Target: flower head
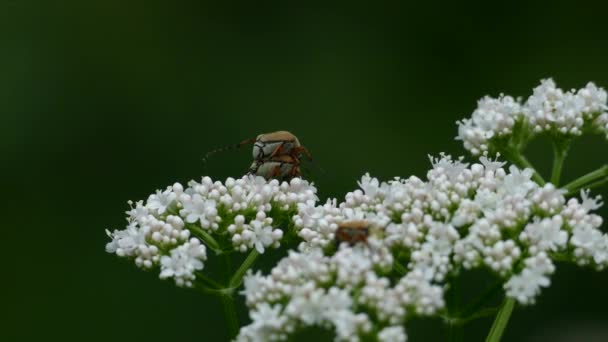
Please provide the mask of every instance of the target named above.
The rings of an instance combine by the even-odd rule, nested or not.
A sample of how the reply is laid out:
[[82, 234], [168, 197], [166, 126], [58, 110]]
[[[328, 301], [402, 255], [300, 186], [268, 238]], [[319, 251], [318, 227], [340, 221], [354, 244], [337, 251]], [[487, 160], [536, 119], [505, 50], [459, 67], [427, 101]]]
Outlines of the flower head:
[[565, 91], [557, 87], [556, 83], [551, 78], [541, 80], [540, 85], [533, 89], [533, 93], [523, 104], [509, 96], [502, 95], [498, 98], [485, 97], [479, 100], [477, 107], [469, 117], [458, 122], [458, 134], [457, 139], [463, 141], [464, 147], [474, 155], [479, 155], [489, 151], [493, 153], [499, 152], [507, 145], [521, 146], [527, 142], [530, 137], [540, 133], [546, 132], [566, 138], [581, 135], [584, 128], [588, 126], [608, 137], [607, 92], [590, 82], [585, 87], [578, 90]]
[[[470, 164], [443, 154], [431, 160], [432, 166], [425, 181], [415, 177], [382, 182], [366, 173], [359, 182], [360, 188], [348, 193], [343, 201], [328, 200], [325, 204], [301, 203], [293, 220], [302, 242], [298, 252], [291, 252], [266, 276], [250, 273], [245, 281], [246, 303], [254, 313], [260, 305], [278, 306], [284, 324], [273, 329], [273, 335], [287, 338], [297, 331], [310, 326], [324, 327], [335, 332], [336, 340], [404, 340], [406, 336], [403, 324], [417, 316], [434, 316], [445, 310], [445, 293], [450, 278], [467, 269], [486, 268], [503, 282], [505, 294], [524, 304], [533, 303], [543, 288], [550, 285], [550, 278], [555, 269], [552, 257], [568, 255], [571, 261], [600, 268], [608, 266], [608, 237], [599, 230], [602, 218], [592, 213], [600, 204], [598, 199], [590, 200], [587, 193], [582, 194], [583, 200], [571, 199], [567, 204], [563, 191], [551, 185], [540, 186], [532, 180], [532, 170], [511, 166], [503, 169], [504, 163], [483, 156], [479, 163]], [[370, 229], [365, 243], [336, 245], [336, 231], [341, 224], [352, 219], [368, 221]], [[260, 326], [267, 333], [267, 325], [258, 325], [252, 315], [253, 322], [241, 330], [241, 338], [251, 335]]]

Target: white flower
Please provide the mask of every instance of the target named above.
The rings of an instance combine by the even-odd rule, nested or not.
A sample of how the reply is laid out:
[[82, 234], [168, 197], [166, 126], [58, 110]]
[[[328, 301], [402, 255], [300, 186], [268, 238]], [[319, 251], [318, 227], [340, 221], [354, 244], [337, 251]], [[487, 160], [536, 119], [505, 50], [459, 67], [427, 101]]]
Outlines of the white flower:
[[172, 187], [170, 187], [163, 192], [157, 190], [156, 194], [150, 195], [147, 201], [146, 206], [148, 209], [154, 211], [160, 215], [164, 214], [167, 209], [173, 202], [176, 199], [177, 195], [172, 191]]
[[535, 256], [527, 258], [524, 262], [525, 267], [521, 273], [510, 278], [508, 282], [506, 282], [504, 286], [507, 296], [514, 298], [523, 304], [529, 304], [534, 303], [536, 297], [540, 291], [540, 287], [548, 287], [550, 284], [550, 279], [547, 277], [554, 272], [555, 268], [545, 253], [541, 252]]
[[130, 206], [131, 204], [131, 210], [127, 211], [127, 213], [129, 216], [129, 220], [132, 221], [139, 221], [143, 218], [149, 215], [149, 211], [148, 208], [143, 205], [143, 201], [139, 201], [135, 203], [135, 207], [132, 206], [134, 202], [130, 201], [129, 202]]
[[363, 281], [367, 272], [372, 269], [372, 259], [370, 251], [364, 248], [359, 248], [360, 246], [355, 247], [357, 248], [342, 248], [336, 253], [332, 259], [332, 266], [335, 267], [337, 277], [336, 282], [339, 284], [352, 286], [357, 285]]
[[457, 139], [463, 141], [466, 149], [470, 151], [473, 155], [478, 155], [488, 150], [491, 139], [512, 133], [514, 125], [521, 115], [522, 111], [520, 103], [510, 96], [506, 96], [501, 94], [499, 98], [492, 98], [487, 96], [478, 101], [478, 105], [476, 109], [472, 114], [470, 119], [465, 119], [458, 122], [458, 134]]
[[524, 230], [520, 235], [520, 239], [531, 244], [530, 252], [534, 254], [539, 251], [556, 251], [566, 246], [568, 235], [567, 231], [561, 229], [563, 224], [563, 219], [559, 216], [553, 216], [555, 217], [545, 219], [527, 224]]
[[578, 89], [577, 95], [583, 100], [584, 104], [583, 112], [590, 114], [596, 113], [594, 114], [600, 113], [608, 109], [607, 104], [607, 99], [608, 97], [606, 91], [602, 88], [598, 88], [593, 82], [589, 82], [585, 88]]
[[113, 232], [106, 230], [107, 235], [112, 238], [112, 241], [106, 244], [106, 251], [110, 253], [115, 253], [119, 256], [130, 256], [134, 255], [137, 248], [142, 245], [146, 245], [145, 236], [144, 232], [138, 228], [137, 223], [132, 223], [124, 230], [116, 230]]
[[258, 306], [256, 310], [252, 311], [250, 315], [253, 322], [259, 327], [261, 326], [272, 329], [276, 329], [280, 327], [286, 318], [280, 316], [280, 312], [281, 308], [277, 305], [273, 306], [268, 305], [264, 303]]
[[540, 291], [541, 286], [545, 287], [549, 285], [549, 278], [542, 274], [534, 272], [528, 269], [524, 269], [521, 274], [513, 276], [505, 285], [505, 288], [507, 296], [514, 298], [523, 304], [528, 304], [533, 303], [535, 298]]
[[356, 314], [349, 310], [343, 310], [339, 311], [335, 311], [331, 319], [336, 331], [336, 338], [340, 341], [359, 341], [358, 334], [359, 330], [369, 330], [369, 325], [368, 318], [364, 313]]
[[407, 342], [407, 336], [403, 327], [401, 326], [391, 326], [383, 329], [379, 332], [378, 337], [379, 342]]
[[574, 254], [578, 259], [579, 263], [584, 264], [588, 263], [589, 259], [597, 256], [598, 261], [603, 262], [602, 266], [607, 263], [603, 257], [606, 247], [606, 236], [601, 231], [589, 224], [583, 224], [573, 229], [572, 236], [570, 240], [570, 244], [575, 247]]
[[195, 193], [192, 197], [188, 198], [183, 201], [183, 208], [180, 212], [180, 215], [185, 218], [185, 221], [189, 223], [200, 223], [201, 227], [208, 229], [217, 229], [217, 222], [219, 219], [215, 200], [204, 199], [201, 195]]
[[[602, 268], [608, 266], [608, 235], [600, 233], [601, 217], [588, 212], [599, 206], [599, 199], [588, 199], [586, 192], [581, 203], [574, 198], [565, 203], [564, 191], [549, 184], [542, 187], [532, 180], [532, 169], [521, 170], [513, 166], [505, 169], [502, 162], [483, 156], [479, 163], [470, 164], [442, 153], [438, 158], [430, 158], [433, 166], [427, 173], [427, 181], [414, 177], [381, 182], [367, 174], [358, 182], [360, 188], [348, 193], [342, 203], [332, 199], [321, 205], [308, 202], [299, 204], [293, 222], [303, 240], [299, 247], [300, 252], [291, 252], [267, 276], [251, 275], [245, 292], [247, 303], [252, 310], [264, 303], [281, 306], [280, 316], [285, 318], [285, 324], [274, 334], [287, 338], [300, 329], [311, 326], [319, 326], [335, 331], [336, 340], [356, 341], [367, 338], [365, 331], [378, 332], [377, 338], [401, 340], [405, 333], [396, 329], [382, 330], [403, 325], [407, 319], [418, 316], [433, 316], [445, 308], [445, 291], [450, 282], [447, 275], [462, 269], [485, 267], [503, 280], [506, 294], [524, 304], [533, 303], [543, 287], [549, 286], [551, 276], [555, 269], [551, 258], [571, 246], [574, 255], [565, 254], [573, 261]], [[366, 241], [351, 245], [344, 242], [336, 249], [335, 232], [340, 223], [351, 219], [366, 220], [370, 225]], [[255, 323], [241, 329], [241, 336], [250, 336]], [[330, 290], [340, 294], [329, 300]], [[360, 315], [354, 308], [360, 308], [366, 315]]]
[[274, 242], [273, 235], [273, 231], [272, 226], [264, 226], [262, 222], [256, 221], [252, 221], [251, 226], [252, 224], [252, 229], [253, 235], [251, 241], [257, 250], [260, 254], [264, 253], [265, 247], [269, 246]]
[[282, 335], [280, 330], [285, 322], [285, 318], [280, 314], [281, 307], [277, 305], [273, 306], [266, 303], [262, 304], [254, 310], [250, 312], [250, 316], [254, 324], [242, 328], [240, 334], [237, 338], [237, 341], [263, 342], [270, 341], [283, 340]]
[[602, 197], [599, 195], [592, 199], [589, 195], [590, 190], [587, 190], [581, 189], [580, 194], [582, 199], [582, 203], [581, 204], [582, 208], [588, 212], [599, 209], [603, 204], [603, 202], [601, 202]]
[[370, 177], [369, 173], [366, 173], [361, 179], [358, 183], [359, 187], [363, 190], [364, 194], [368, 196], [373, 197], [377, 195], [379, 191], [379, 180], [375, 178]]
[[204, 266], [203, 262], [207, 259], [205, 246], [201, 244], [199, 240], [193, 238], [193, 239], [170, 251], [170, 256], [163, 256], [160, 261], [161, 265], [161, 269], [160, 278], [163, 279], [174, 277], [176, 285], [190, 287], [192, 286], [192, 282], [195, 278], [194, 271], [202, 270]]
[[494, 172], [495, 171], [501, 168], [505, 165], [506, 165], [506, 162], [502, 162], [498, 161], [499, 156], [500, 158], [500, 153], [497, 153], [496, 159], [494, 160], [493, 160], [487, 156], [487, 152], [479, 158], [479, 159], [486, 171]]
[[502, 151], [506, 144], [523, 145], [537, 133], [548, 132], [568, 137], [581, 135], [586, 123], [601, 133], [605, 133], [608, 139], [608, 130], [607, 95], [605, 90], [590, 82], [585, 87], [578, 90], [565, 91], [557, 87], [554, 81], [550, 78], [541, 80], [540, 85], [533, 89], [533, 93], [522, 106], [510, 96], [502, 95], [496, 99], [487, 96], [478, 101], [478, 106], [469, 118], [457, 121], [458, 131], [457, 140], [462, 140], [465, 148], [474, 155], [479, 155], [489, 151], [493, 153]]
[[516, 166], [512, 165], [509, 168], [510, 173], [504, 179], [497, 192], [516, 196], [525, 196], [534, 188], [538, 186], [531, 179], [533, 174], [533, 170], [529, 169], [519, 170]]

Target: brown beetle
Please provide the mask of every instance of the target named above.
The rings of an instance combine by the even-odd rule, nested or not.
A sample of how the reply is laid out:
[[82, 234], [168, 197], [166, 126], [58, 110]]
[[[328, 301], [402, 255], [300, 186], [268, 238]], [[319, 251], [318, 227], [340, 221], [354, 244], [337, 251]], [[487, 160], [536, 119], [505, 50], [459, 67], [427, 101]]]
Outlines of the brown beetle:
[[306, 148], [302, 147], [297, 137], [288, 131], [278, 131], [270, 133], [261, 134], [254, 140], [253, 155], [253, 160], [268, 160], [278, 156], [288, 155], [297, 160], [302, 152], [311, 160], [312, 157]]
[[272, 133], [260, 134], [255, 140], [253, 150], [253, 156], [254, 160], [250, 168], [248, 173], [251, 174], [264, 177], [266, 179], [283, 179], [287, 180], [301, 176], [300, 166], [300, 156], [303, 152], [311, 161], [312, 157], [306, 148], [302, 147], [297, 137], [288, 131], [277, 131]]
[[255, 160], [250, 167], [248, 174], [260, 176], [266, 179], [277, 179], [282, 180], [284, 179], [289, 180], [296, 177], [300, 177], [301, 173], [299, 165], [299, 160], [288, 155], [282, 155], [262, 160]]
[[370, 225], [368, 221], [362, 220], [353, 220], [351, 221], [345, 221], [340, 223], [335, 233], [335, 240], [337, 244], [345, 242], [351, 245], [358, 243], [367, 243], [367, 239], [369, 235]]
[[259, 135], [255, 138], [245, 140], [240, 143], [235, 145], [214, 150], [207, 153], [204, 159], [206, 161], [210, 155], [220, 152], [232, 149], [237, 149], [245, 145], [253, 143], [253, 162], [249, 169], [248, 174], [261, 176], [267, 179], [272, 179], [289, 180], [295, 177], [301, 177], [300, 166], [300, 158], [303, 153], [311, 161], [312, 157], [308, 150], [301, 145], [297, 137], [288, 131], [277, 131]]

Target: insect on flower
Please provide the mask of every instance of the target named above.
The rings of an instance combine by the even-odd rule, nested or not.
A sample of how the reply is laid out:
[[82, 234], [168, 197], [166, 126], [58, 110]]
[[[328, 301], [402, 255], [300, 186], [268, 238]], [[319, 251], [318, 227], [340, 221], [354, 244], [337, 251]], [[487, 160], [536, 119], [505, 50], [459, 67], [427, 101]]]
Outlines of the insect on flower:
[[284, 155], [273, 157], [268, 159], [254, 160], [250, 167], [248, 174], [250, 174], [264, 177], [266, 179], [289, 179], [301, 176], [300, 163], [298, 158], [294, 158], [288, 155]]
[[293, 158], [298, 158], [301, 153], [304, 153], [310, 160], [312, 157], [306, 148], [302, 147], [297, 137], [288, 131], [277, 131], [270, 133], [262, 134], [258, 135], [254, 142], [253, 155], [254, 160], [268, 160], [275, 157], [287, 155]]
[[204, 158], [205, 162], [209, 156], [215, 153], [233, 149], [237, 149], [245, 145], [254, 143], [252, 154], [253, 158], [253, 162], [248, 170], [248, 174], [261, 176], [267, 179], [274, 179], [287, 180], [301, 176], [300, 163], [302, 153], [311, 161], [312, 157], [308, 150], [301, 145], [297, 137], [288, 131], [276, 131], [276, 132], [261, 134], [255, 138], [247, 139], [236, 145], [221, 148], [208, 152]]
[[370, 225], [368, 221], [362, 220], [355, 220], [351, 221], [347, 221], [340, 223], [335, 233], [335, 240], [337, 244], [345, 242], [351, 245], [355, 245], [357, 243], [366, 243], [369, 235], [369, 231]]

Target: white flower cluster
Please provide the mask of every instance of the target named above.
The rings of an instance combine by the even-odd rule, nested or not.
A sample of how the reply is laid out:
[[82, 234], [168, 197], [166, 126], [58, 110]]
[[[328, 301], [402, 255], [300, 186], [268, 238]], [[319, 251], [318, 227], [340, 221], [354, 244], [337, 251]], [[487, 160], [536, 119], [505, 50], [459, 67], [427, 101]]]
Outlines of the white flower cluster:
[[[531, 180], [532, 171], [519, 169], [513, 166], [506, 170], [503, 163], [481, 157], [480, 162], [470, 165], [445, 155], [431, 159], [433, 167], [427, 174], [427, 182], [415, 177], [381, 182], [367, 175], [362, 177], [359, 189], [347, 194], [343, 203], [330, 199], [323, 205], [299, 204], [294, 221], [303, 240], [299, 253], [293, 253], [279, 263], [268, 276], [250, 273], [245, 282], [245, 293], [253, 322], [241, 330], [240, 339], [246, 341], [282, 339], [304, 327], [319, 326], [335, 329], [336, 340], [365, 340], [369, 334], [378, 334], [374, 339], [405, 340], [405, 331], [400, 327], [411, 316], [435, 315], [445, 310], [444, 291], [447, 278], [463, 269], [486, 267], [503, 280], [506, 294], [522, 303], [533, 303], [541, 288], [550, 285], [549, 276], [556, 270], [552, 260], [560, 259], [602, 268], [608, 265], [608, 237], [599, 230], [603, 219], [590, 212], [602, 206], [599, 198], [590, 198], [587, 192], [582, 192], [582, 202], [575, 198], [566, 201], [563, 191], [550, 184], [540, 186]], [[336, 232], [341, 222], [364, 219], [371, 224], [367, 242], [349, 246], [344, 242], [333, 255]]]
[[207, 256], [207, 249], [219, 248], [215, 246], [205, 246], [205, 233], [215, 239], [221, 249], [234, 249], [244, 252], [254, 248], [261, 254], [269, 247], [278, 247], [292, 215], [297, 209], [297, 204], [306, 203], [313, 206], [317, 199], [316, 188], [303, 179], [295, 178], [288, 182], [280, 182], [276, 180], [267, 181], [261, 177], [245, 176], [239, 179], [228, 178], [224, 183], [205, 177], [200, 182], [190, 181], [186, 190], [181, 184], [177, 183], [153, 194], [144, 202], [130, 203], [132, 207], [127, 213], [128, 226], [123, 230], [107, 231], [112, 241], [106, 245], [107, 252], [134, 259], [137, 266], [145, 268], [160, 266], [160, 278], [173, 278], [178, 286], [192, 286], [196, 271], [202, 270]]
[[478, 102], [478, 106], [469, 118], [458, 121], [459, 133], [457, 139], [462, 140], [465, 148], [474, 155], [479, 155], [491, 149], [493, 143], [502, 138], [508, 139], [512, 136], [528, 136], [542, 132], [550, 132], [567, 136], [577, 136], [582, 134], [584, 128], [588, 126], [608, 136], [607, 92], [590, 82], [583, 88], [576, 90], [565, 91], [557, 87], [552, 79], [544, 79], [524, 104], [510, 96], [501, 95], [497, 99], [486, 96]]
[[[403, 278], [394, 286], [390, 284], [387, 278], [379, 277], [374, 269], [374, 251], [370, 248], [362, 246], [351, 248], [344, 245], [332, 256], [326, 256], [318, 248], [305, 252], [292, 252], [273, 269], [270, 276], [264, 277], [259, 272], [255, 274], [250, 272], [245, 279], [245, 294], [247, 303], [251, 310], [252, 323], [242, 328], [236, 341], [260, 341], [287, 340], [290, 335], [302, 329], [316, 326], [333, 330], [337, 341], [357, 341], [375, 338], [381, 341], [406, 341], [405, 331], [401, 325], [409, 308], [427, 307], [425, 314], [431, 314], [444, 305], [442, 295], [442, 288], [436, 285], [432, 285], [421, 275], [413, 272]], [[377, 331], [373, 329], [377, 324], [377, 320], [383, 321], [382, 328]], [[370, 309], [377, 313], [377, 317], [369, 316]]]

